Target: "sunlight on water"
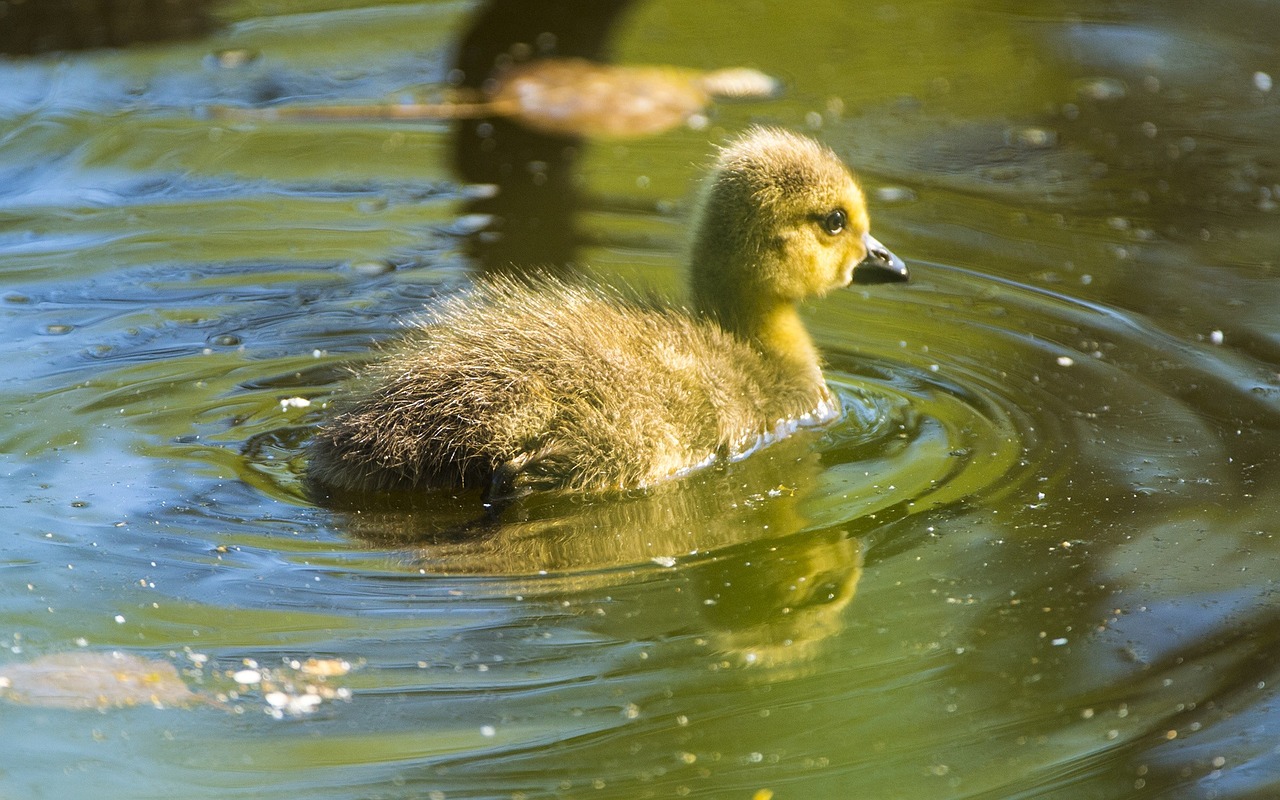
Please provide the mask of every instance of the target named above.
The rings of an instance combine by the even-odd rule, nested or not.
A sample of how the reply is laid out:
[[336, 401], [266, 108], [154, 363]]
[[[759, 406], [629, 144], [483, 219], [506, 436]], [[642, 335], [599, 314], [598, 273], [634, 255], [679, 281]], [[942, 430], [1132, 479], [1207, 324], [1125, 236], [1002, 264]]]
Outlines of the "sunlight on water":
[[[1279, 792], [1274, 735], [1280, 376], [1276, 209], [1274, 11], [1255, 5], [1168, 8], [1155, 19], [1141, 6], [884, 5], [859, 11], [820, 1], [785, 9], [655, 2], [582, 11], [582, 30], [528, 45], [591, 54], [602, 36], [620, 62], [758, 68], [786, 84], [781, 98], [720, 104], [666, 135], [581, 143], [521, 137], [512, 122], [232, 120], [209, 109], [386, 102], [466, 84], [452, 69], [493, 43], [454, 50], [477, 18], [499, 39], [512, 19], [455, 3], [174, 3], [170, 42], [32, 56], [1, 33], [0, 202], [0, 326], [5, 344], [0, 464], [8, 511], [0, 593], [0, 695], [8, 731], [0, 794], [11, 796], [597, 797], [1263, 797]], [[440, 494], [414, 507], [317, 508], [304, 491], [305, 446], [344, 380], [432, 299], [480, 271], [584, 263], [597, 275], [677, 294], [692, 190], [715, 145], [755, 121], [808, 131], [850, 159], [867, 187], [876, 236], [911, 263], [910, 285], [846, 289], [804, 310], [844, 413], [837, 421], [650, 491], [607, 497], [527, 496], [482, 523], [478, 496]], [[551, 24], [527, 8], [520, 26]]]

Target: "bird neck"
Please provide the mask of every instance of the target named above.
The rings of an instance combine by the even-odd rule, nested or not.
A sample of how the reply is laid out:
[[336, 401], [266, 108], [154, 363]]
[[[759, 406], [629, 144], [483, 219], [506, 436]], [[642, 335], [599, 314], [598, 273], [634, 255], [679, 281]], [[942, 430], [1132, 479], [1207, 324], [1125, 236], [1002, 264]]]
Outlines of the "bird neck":
[[779, 298], [743, 297], [729, 288], [721, 287], [717, 294], [705, 288], [701, 291], [695, 286], [695, 297], [699, 311], [717, 320], [724, 329], [752, 343], [759, 351], [792, 371], [800, 373], [820, 385], [822, 380], [818, 353], [805, 327], [794, 302]]
[[779, 264], [764, 263], [778, 247], [775, 242], [761, 237], [744, 240], [722, 232], [737, 231], [745, 224], [732, 211], [743, 204], [717, 199], [716, 190], [722, 188], [718, 181], [712, 183], [703, 200], [689, 261], [690, 288], [695, 309], [703, 315], [715, 320], [727, 331], [749, 342], [763, 355], [808, 388], [826, 392], [817, 351], [800, 317], [794, 300], [762, 289], [756, 276], [778, 273], [782, 268]]

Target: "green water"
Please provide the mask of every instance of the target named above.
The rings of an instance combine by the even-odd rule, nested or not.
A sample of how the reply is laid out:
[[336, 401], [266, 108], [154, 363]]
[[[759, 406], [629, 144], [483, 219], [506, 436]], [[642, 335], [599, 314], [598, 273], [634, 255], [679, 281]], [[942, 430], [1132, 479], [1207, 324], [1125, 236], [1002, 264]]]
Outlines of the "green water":
[[[518, 504], [483, 538], [443, 536], [463, 509], [330, 511], [307, 502], [301, 489], [302, 447], [342, 376], [435, 294], [482, 268], [487, 190], [457, 176], [452, 153], [467, 124], [210, 120], [203, 107], [293, 97], [319, 103], [389, 98], [445, 79], [474, 7], [463, 3], [241, 0], [213, 8], [214, 31], [201, 40], [0, 60], [0, 473], [4, 487], [0, 595], [1, 667], [68, 650], [122, 650], [174, 664], [214, 706], [73, 711], [6, 703], [0, 716], [0, 794], [7, 797], [658, 798], [1174, 798], [1278, 796], [1280, 500], [1280, 154], [1273, 138], [1280, 122], [1280, 9], [1263, 2], [1014, 5], [991, 0], [956, 3], [641, 3], [620, 17], [607, 39], [618, 62], [757, 67], [786, 82], [781, 99], [719, 106], [703, 129], [579, 147], [565, 189], [540, 225], [505, 219], [506, 247], [567, 254], [603, 274], [677, 293], [689, 197], [714, 144], [755, 121], [807, 130], [857, 167], [871, 198], [875, 235], [911, 264], [912, 284], [849, 290], [814, 305], [806, 315], [847, 413], [839, 422], [647, 495], [599, 500], [536, 498]], [[232, 680], [247, 659], [277, 670], [311, 657], [345, 660], [353, 669], [326, 682], [351, 693], [306, 713], [273, 715], [264, 691]], [[231, 50], [257, 55], [241, 65], [213, 54]]]

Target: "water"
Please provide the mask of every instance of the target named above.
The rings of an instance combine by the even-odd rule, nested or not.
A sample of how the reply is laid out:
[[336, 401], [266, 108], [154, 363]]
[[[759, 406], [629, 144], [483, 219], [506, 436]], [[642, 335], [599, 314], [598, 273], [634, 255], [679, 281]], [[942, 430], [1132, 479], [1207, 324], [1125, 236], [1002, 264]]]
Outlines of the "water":
[[[355, 797], [1263, 797], [1280, 793], [1275, 737], [1280, 400], [1277, 95], [1276, 9], [1263, 3], [1011, 7], [1004, 3], [758, 6], [650, 2], [621, 14], [609, 40], [619, 62], [757, 67], [786, 81], [780, 100], [719, 106], [704, 129], [578, 147], [565, 180], [554, 161], [504, 175], [460, 178], [454, 155], [474, 127], [441, 124], [211, 121], [201, 108], [290, 97], [330, 103], [398, 96], [416, 84], [444, 81], [473, 9], [461, 3], [242, 2], [213, 7], [216, 29], [207, 39], [0, 61], [0, 312], [5, 408], [0, 444], [6, 513], [0, 607], [6, 664], [68, 651], [122, 651], [173, 664], [210, 705], [89, 712], [5, 704], [0, 793], [14, 796]], [[508, 258], [587, 263], [599, 273], [677, 293], [689, 195], [713, 143], [753, 121], [812, 131], [856, 165], [872, 198], [875, 235], [912, 264], [912, 284], [845, 291], [812, 306], [807, 317], [847, 411], [842, 421], [650, 494], [601, 501], [543, 498], [519, 504], [488, 537], [460, 540], [447, 534], [462, 509], [328, 511], [307, 502], [301, 488], [302, 447], [343, 375], [434, 294]], [[234, 681], [246, 661], [331, 691], [312, 713], [278, 713], [263, 687]], [[291, 665], [313, 657], [350, 663], [347, 674], [308, 679]], [[508, 217], [502, 242], [475, 235], [495, 209]], [[498, 199], [476, 182], [506, 180]]]

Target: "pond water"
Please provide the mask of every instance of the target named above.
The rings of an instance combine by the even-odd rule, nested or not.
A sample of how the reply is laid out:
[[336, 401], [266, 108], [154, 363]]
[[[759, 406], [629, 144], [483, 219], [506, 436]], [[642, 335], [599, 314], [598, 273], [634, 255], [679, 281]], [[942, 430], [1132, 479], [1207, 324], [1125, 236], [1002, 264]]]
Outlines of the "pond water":
[[[1280, 167], [1279, 6], [1272, 3], [1000, 2], [610, 3], [568, 15], [450, 3], [343, 0], [236, 0], [186, 13], [207, 14], [204, 38], [0, 59], [0, 316], [4, 517], [0, 619], [4, 667], [65, 652], [120, 652], [171, 665], [208, 704], [92, 710], [5, 703], [0, 794], [13, 797], [706, 798], [1280, 797], [1280, 603]], [[912, 284], [845, 290], [805, 311], [846, 412], [840, 421], [646, 495], [523, 500], [480, 536], [449, 536], [464, 508], [329, 510], [306, 500], [304, 445], [348, 368], [363, 362], [433, 295], [507, 263], [585, 264], [602, 277], [679, 293], [690, 196], [714, 146], [755, 121], [811, 132], [854, 164], [870, 194], [875, 235], [911, 264]], [[495, 41], [632, 63], [756, 67], [785, 83], [780, 98], [718, 105], [694, 126], [643, 138], [564, 144], [502, 122], [222, 119], [209, 106], [388, 101], [457, 80], [455, 66], [492, 59]]]

